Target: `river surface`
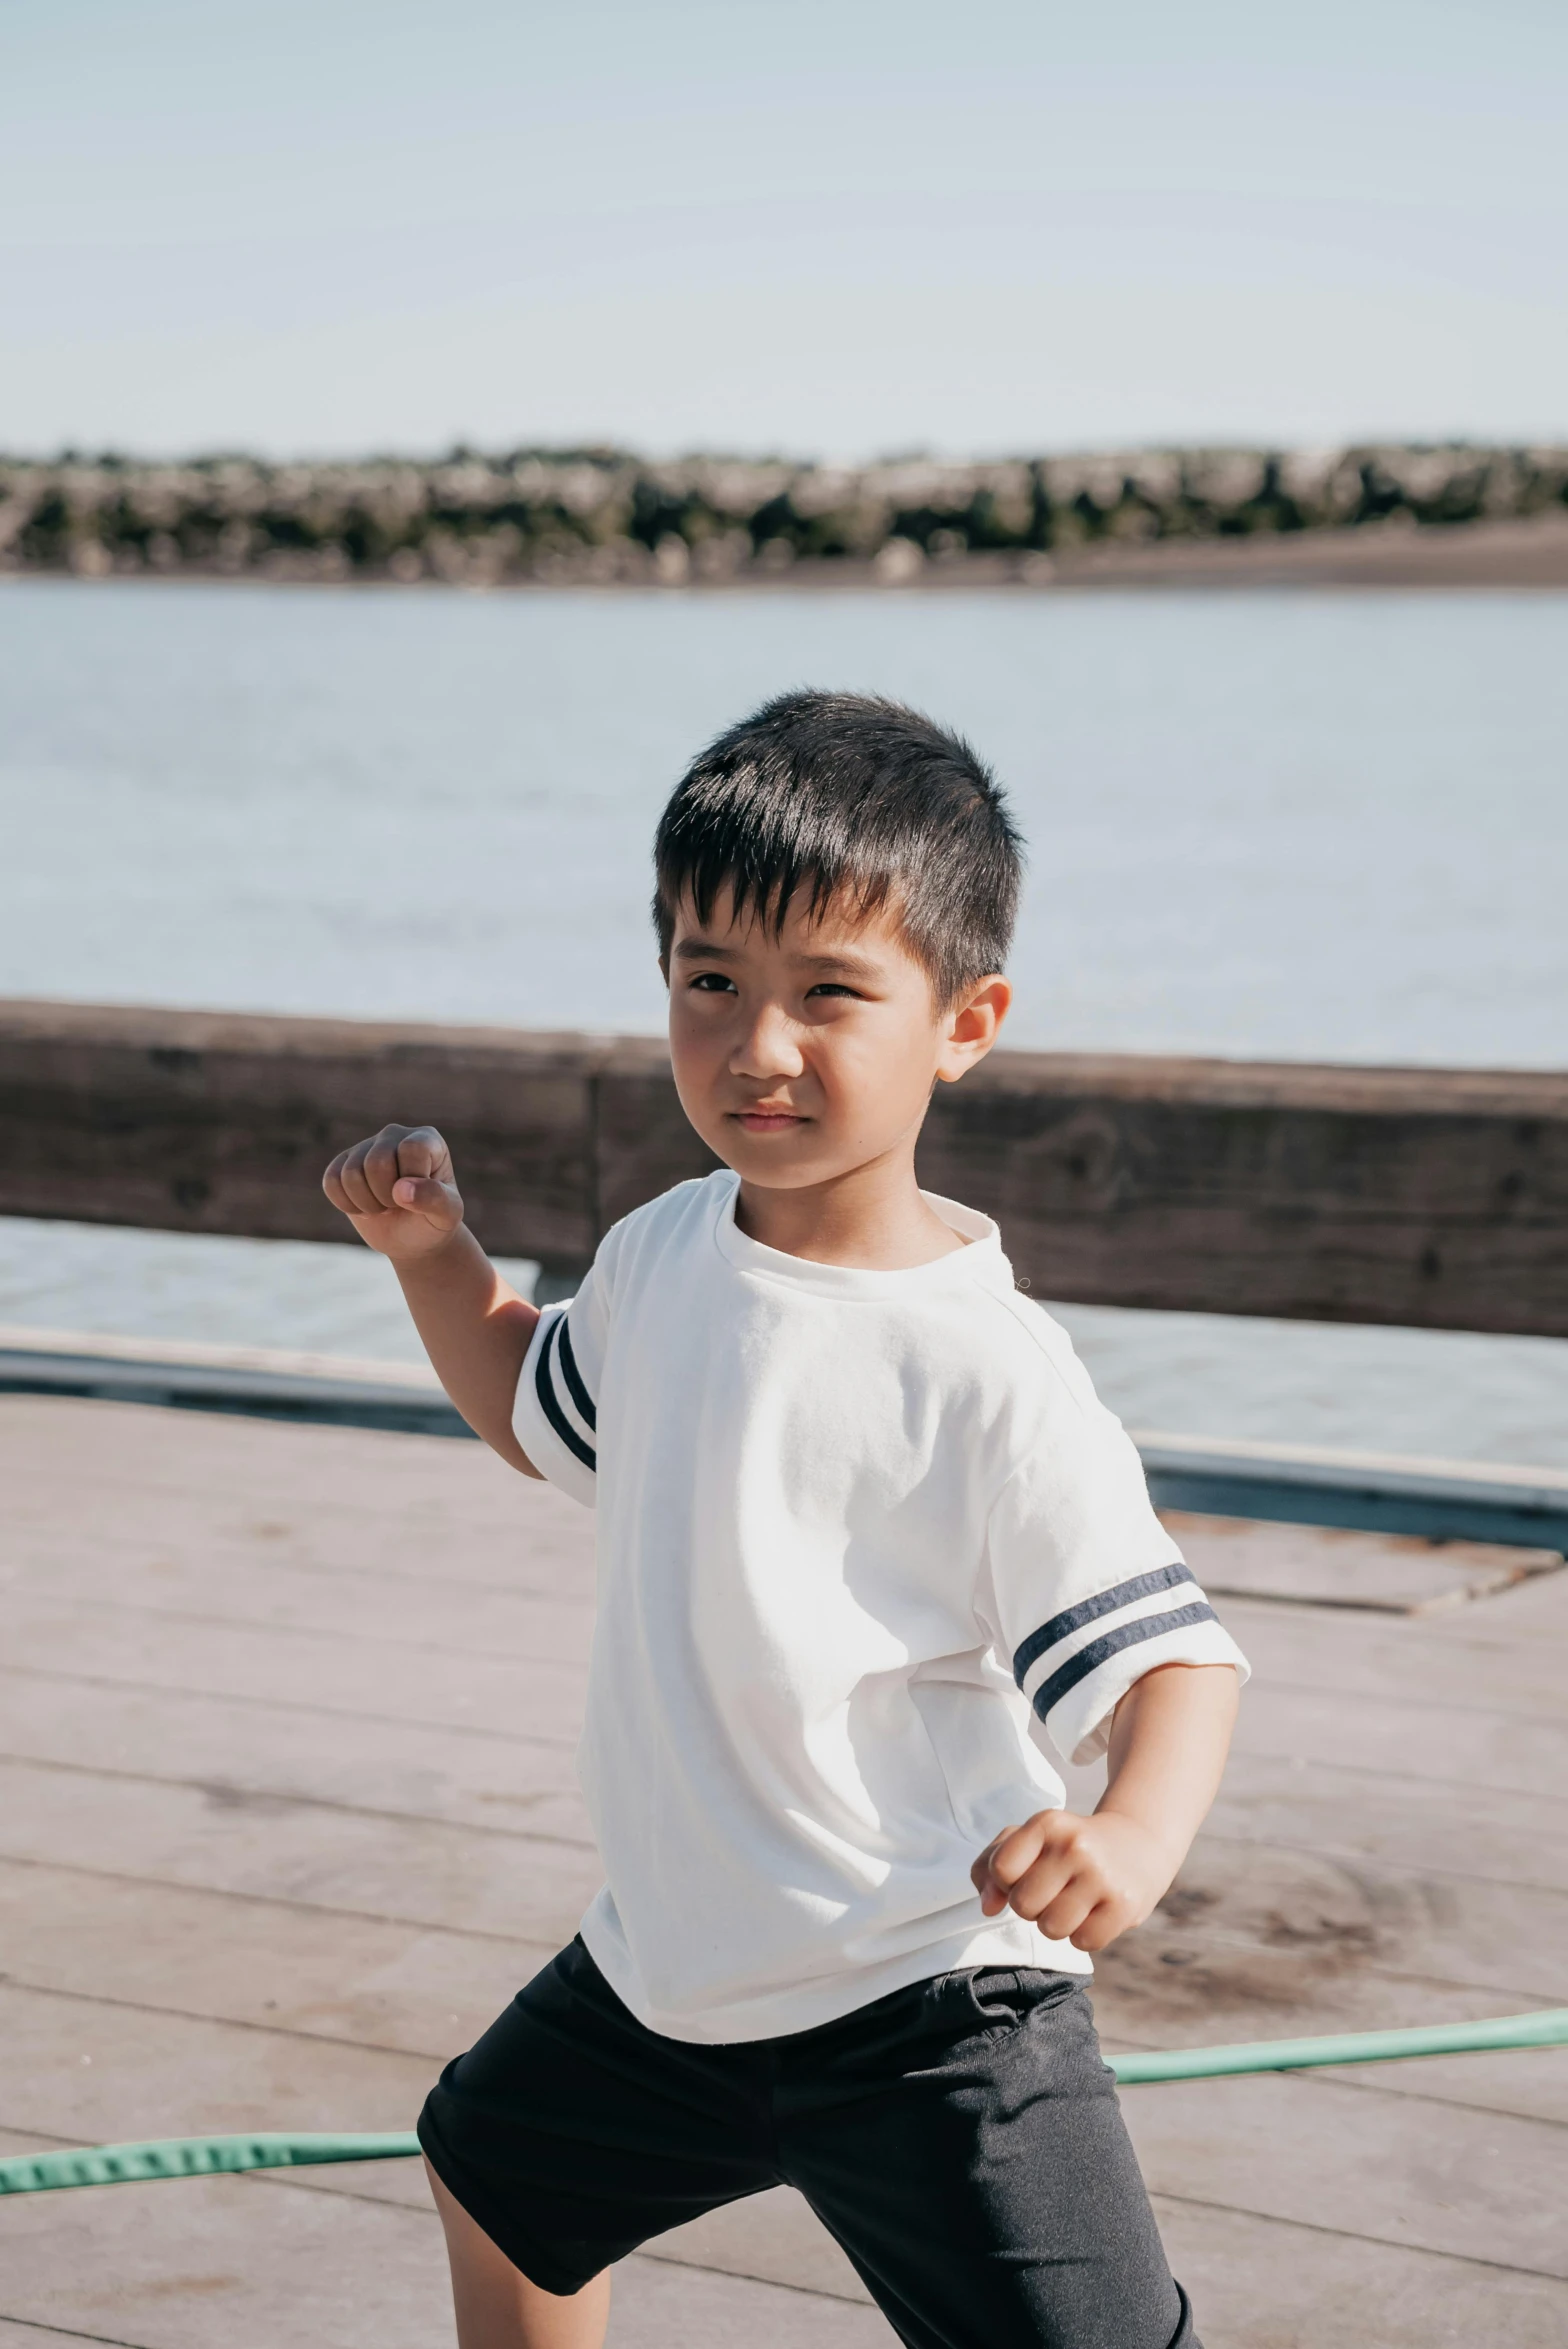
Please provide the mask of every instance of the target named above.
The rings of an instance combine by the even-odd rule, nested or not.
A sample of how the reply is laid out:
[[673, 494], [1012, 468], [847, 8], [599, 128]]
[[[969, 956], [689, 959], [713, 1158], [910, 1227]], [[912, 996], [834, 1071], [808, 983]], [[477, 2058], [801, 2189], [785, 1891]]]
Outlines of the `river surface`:
[[[649, 835], [662, 800], [694, 746], [769, 693], [813, 682], [907, 697], [966, 731], [1010, 787], [1030, 844], [1031, 878], [1013, 971], [1020, 995], [1008, 1040], [1023, 1045], [1373, 1062], [1559, 1067], [1568, 1059], [1568, 597], [1221, 592], [1032, 596], [1026, 593], [505, 594], [11, 581], [0, 587], [0, 994], [652, 1032], [663, 1015], [647, 917]], [[1139, 1425], [1568, 1464], [1568, 1344], [1068, 1309], [1067, 1319], [1109, 1399]], [[412, 1345], [383, 1267], [348, 1251], [13, 1223], [0, 1223], [0, 1321], [406, 1356]]]

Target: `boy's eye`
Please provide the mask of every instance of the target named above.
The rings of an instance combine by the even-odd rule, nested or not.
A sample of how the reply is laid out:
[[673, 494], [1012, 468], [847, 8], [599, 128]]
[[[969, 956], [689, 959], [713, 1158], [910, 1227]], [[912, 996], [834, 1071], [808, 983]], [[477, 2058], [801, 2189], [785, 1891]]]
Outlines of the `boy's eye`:
[[815, 985], [807, 991], [807, 999], [813, 996], [841, 996], [853, 999], [855, 991], [843, 983], [831, 982], [823, 982]]
[[726, 974], [716, 971], [699, 973], [691, 982], [693, 990], [716, 992], [726, 991], [735, 992], [734, 983]]

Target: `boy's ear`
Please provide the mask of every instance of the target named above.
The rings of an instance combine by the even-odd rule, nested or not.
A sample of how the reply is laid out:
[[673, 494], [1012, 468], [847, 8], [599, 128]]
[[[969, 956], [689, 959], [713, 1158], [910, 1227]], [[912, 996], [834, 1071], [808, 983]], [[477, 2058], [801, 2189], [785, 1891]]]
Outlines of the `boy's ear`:
[[936, 1073], [939, 1081], [954, 1083], [993, 1048], [1013, 999], [1010, 982], [1001, 974], [992, 974], [965, 991], [943, 1017], [941, 1047]]

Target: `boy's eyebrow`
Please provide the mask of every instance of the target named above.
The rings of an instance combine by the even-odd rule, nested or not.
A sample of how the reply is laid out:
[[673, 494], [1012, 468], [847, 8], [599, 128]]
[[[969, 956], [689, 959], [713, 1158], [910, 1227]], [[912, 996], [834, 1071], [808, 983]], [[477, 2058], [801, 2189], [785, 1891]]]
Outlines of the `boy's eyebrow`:
[[673, 947], [673, 955], [676, 959], [689, 960], [721, 960], [734, 959], [737, 951], [700, 938], [687, 937], [681, 940]]
[[850, 976], [869, 977], [876, 975], [881, 967], [872, 960], [849, 952], [827, 952], [819, 954], [805, 954], [792, 958], [821, 971], [842, 973]]
[[[847, 952], [803, 953], [789, 957], [792, 961], [825, 972], [837, 972], [865, 978], [875, 975], [879, 967], [873, 960]], [[685, 937], [672, 948], [673, 958], [686, 961], [737, 960], [742, 950], [717, 944], [700, 938]]]

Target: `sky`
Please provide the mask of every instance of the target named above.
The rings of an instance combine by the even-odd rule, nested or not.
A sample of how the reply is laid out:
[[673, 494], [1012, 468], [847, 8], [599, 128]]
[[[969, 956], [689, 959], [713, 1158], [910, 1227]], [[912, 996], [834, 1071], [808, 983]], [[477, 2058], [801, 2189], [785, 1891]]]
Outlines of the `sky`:
[[702, 448], [853, 459], [917, 449], [975, 455], [1145, 443], [1568, 438], [1568, 11], [1559, 0], [1320, 0], [1310, 9], [1204, 0], [1035, 0], [572, 0], [425, 0], [0, 0], [0, 451], [251, 449], [276, 456], [612, 441], [658, 455]]

